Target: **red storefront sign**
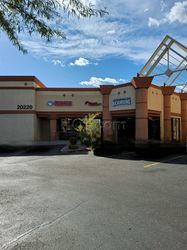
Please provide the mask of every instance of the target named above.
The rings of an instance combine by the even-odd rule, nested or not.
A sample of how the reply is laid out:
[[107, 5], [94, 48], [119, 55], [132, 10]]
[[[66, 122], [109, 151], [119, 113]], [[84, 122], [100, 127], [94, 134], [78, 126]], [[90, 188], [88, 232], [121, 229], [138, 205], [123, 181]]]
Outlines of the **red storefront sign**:
[[72, 106], [72, 101], [54, 101], [54, 106]]

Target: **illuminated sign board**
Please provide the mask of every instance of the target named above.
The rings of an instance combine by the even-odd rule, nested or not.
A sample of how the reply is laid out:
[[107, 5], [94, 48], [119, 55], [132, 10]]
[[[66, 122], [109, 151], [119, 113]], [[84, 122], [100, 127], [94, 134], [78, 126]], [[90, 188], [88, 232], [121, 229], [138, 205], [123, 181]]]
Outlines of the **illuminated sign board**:
[[128, 105], [131, 105], [131, 98], [130, 97], [128, 98], [114, 99], [112, 102], [112, 106]]
[[72, 106], [72, 101], [48, 101], [47, 104], [49, 107], [56, 106]]

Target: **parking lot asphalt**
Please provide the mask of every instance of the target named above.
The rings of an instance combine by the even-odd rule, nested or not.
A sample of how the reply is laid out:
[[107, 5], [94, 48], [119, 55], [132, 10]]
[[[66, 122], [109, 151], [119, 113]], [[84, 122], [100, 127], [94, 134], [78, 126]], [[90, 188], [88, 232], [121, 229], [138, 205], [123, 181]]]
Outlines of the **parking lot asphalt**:
[[90, 155], [21, 155], [8, 157], [4, 156], [0, 157], [0, 249], [30, 249], [37, 250], [41, 249], [70, 250], [92, 250], [96, 249], [107, 250], [126, 250], [130, 249], [151, 250], [169, 250], [186, 249], [187, 243], [187, 201], [186, 197], [187, 191], [187, 155], [179, 155], [167, 156], [161, 159], [153, 160], [147, 160], [142, 158], [134, 157], [133, 153], [124, 153], [117, 157], [106, 158]]

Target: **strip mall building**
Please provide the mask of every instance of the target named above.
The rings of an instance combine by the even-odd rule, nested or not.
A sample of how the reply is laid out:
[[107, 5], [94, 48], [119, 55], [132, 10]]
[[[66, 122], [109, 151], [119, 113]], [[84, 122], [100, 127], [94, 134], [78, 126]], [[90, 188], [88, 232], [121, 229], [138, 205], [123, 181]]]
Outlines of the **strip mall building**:
[[163, 143], [180, 142], [185, 142], [187, 138], [187, 93], [176, 93], [174, 86], [166, 86], [160, 87], [152, 84], [153, 77], [134, 77], [130, 83], [115, 86], [111, 85], [104, 85], [97, 88], [48, 88], [35, 77], [31, 76], [0, 76], [0, 144], [31, 144], [43, 141], [52, 141], [64, 139], [65, 135], [64, 128], [66, 125], [66, 133], [68, 127], [75, 119], [83, 117], [90, 113], [99, 113], [102, 124], [102, 139], [105, 141], [114, 141], [119, 143], [123, 143], [127, 140], [133, 140], [137, 143], [145, 143], [151, 140], [159, 141]]

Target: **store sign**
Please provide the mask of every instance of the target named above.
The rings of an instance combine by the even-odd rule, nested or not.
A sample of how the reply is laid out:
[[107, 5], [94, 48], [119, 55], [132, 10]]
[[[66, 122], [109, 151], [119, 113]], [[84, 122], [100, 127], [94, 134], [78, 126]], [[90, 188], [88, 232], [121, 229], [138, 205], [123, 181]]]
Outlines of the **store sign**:
[[101, 104], [102, 103], [94, 102], [87, 101], [86, 100], [85, 105], [92, 106], [100, 106]]
[[130, 97], [128, 98], [114, 99], [112, 102], [112, 106], [128, 105], [131, 105], [131, 98]]
[[49, 107], [54, 106], [72, 106], [72, 101], [48, 101], [47, 104]]

